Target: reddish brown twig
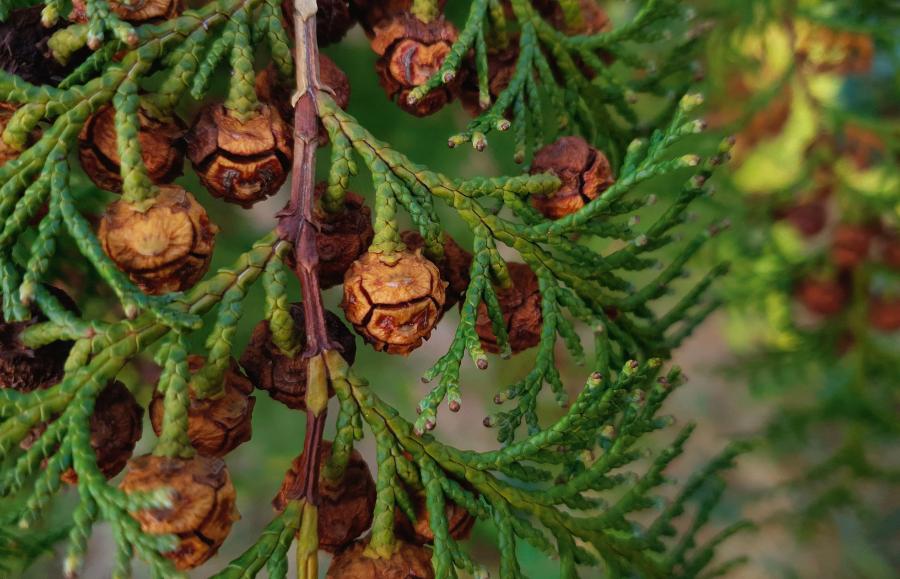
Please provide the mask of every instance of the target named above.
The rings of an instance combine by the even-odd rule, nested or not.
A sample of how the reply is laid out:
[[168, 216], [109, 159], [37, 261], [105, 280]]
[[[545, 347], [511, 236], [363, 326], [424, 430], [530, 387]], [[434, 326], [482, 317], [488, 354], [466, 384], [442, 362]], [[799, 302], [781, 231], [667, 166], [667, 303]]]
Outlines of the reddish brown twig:
[[[305, 318], [306, 347], [302, 356], [312, 359], [335, 347], [328, 338], [318, 278], [318, 266], [319, 260], [316, 242], [316, 226], [313, 219], [315, 157], [317, 145], [318, 93], [320, 87], [315, 13], [316, 9], [315, 0], [295, 0], [294, 7], [295, 41], [295, 62], [297, 91], [295, 98], [293, 163], [291, 186], [291, 198], [288, 206], [279, 215], [278, 231], [281, 237], [293, 243], [295, 258], [295, 272], [301, 283]], [[307, 403], [307, 422], [302, 463], [297, 485], [287, 493], [287, 498], [294, 500], [302, 499], [313, 505], [318, 505], [318, 473], [321, 456], [321, 442], [327, 409], [324, 405]], [[308, 398], [315, 389], [311, 385], [307, 389]]]

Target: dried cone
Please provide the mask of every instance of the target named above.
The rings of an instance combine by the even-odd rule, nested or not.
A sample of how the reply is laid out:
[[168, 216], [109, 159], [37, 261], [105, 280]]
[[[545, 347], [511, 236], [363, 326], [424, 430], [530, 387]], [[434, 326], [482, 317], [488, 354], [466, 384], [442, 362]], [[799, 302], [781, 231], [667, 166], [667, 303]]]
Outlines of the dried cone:
[[[115, 110], [112, 106], [106, 105], [88, 119], [79, 135], [79, 157], [83, 169], [95, 184], [102, 189], [117, 192], [121, 192], [122, 182], [115, 124]], [[182, 122], [176, 117], [166, 120], [159, 120], [152, 117], [143, 109], [139, 109], [138, 114], [140, 129], [138, 136], [143, 162], [150, 178], [154, 183], [161, 184], [169, 183], [182, 174], [184, 155], [184, 143], [183, 138], [186, 130]]]
[[457, 37], [457, 31], [451, 23], [440, 17], [427, 24], [409, 15], [401, 15], [377, 25], [371, 47], [380, 57], [376, 64], [376, 70], [381, 84], [390, 99], [408, 113], [421, 117], [433, 114], [453, 99], [454, 83], [442, 84], [413, 104], [408, 103], [408, 96], [412, 89], [423, 83], [439, 70]]
[[358, 541], [338, 554], [332, 561], [326, 575], [326, 579], [435, 579], [435, 574], [431, 562], [431, 551], [425, 547], [410, 544], [401, 541], [397, 543], [395, 552], [388, 558], [377, 558], [366, 553], [366, 542]]
[[[368, 465], [356, 450], [352, 452], [343, 477], [337, 481], [331, 481], [321, 476], [321, 469], [331, 455], [332, 443], [328, 441], [323, 441], [320, 469], [320, 502], [318, 506], [318, 524], [319, 548], [330, 553], [338, 552], [353, 541], [369, 528], [373, 519], [373, 512], [376, 499], [376, 487]], [[279, 493], [273, 501], [274, 507], [280, 511], [285, 508], [289, 500], [286, 493], [296, 484], [301, 476], [302, 457], [297, 457], [286, 474]]]
[[177, 569], [186, 570], [199, 566], [215, 554], [226, 538], [234, 521], [240, 518], [235, 505], [236, 493], [225, 464], [220, 458], [197, 456], [190, 459], [145, 455], [131, 461], [121, 487], [126, 493], [137, 492], [151, 492], [166, 488], [174, 490], [172, 507], [168, 508], [142, 510], [132, 514], [139, 522], [143, 531], [150, 534], [175, 534], [179, 540], [178, 548], [164, 555], [174, 562]]
[[824, 199], [818, 197], [813, 199], [797, 203], [781, 211], [776, 214], [778, 218], [787, 220], [799, 233], [806, 237], [812, 237], [820, 233], [824, 228], [827, 222], [828, 214], [826, 203]]
[[[377, 26], [394, 17], [409, 14], [414, 0], [350, 0], [351, 11], [356, 17], [368, 36], [372, 37]], [[437, 0], [436, 4], [439, 12], [443, 12], [447, 0]]]
[[840, 312], [845, 306], [849, 298], [849, 292], [846, 281], [842, 279], [823, 277], [811, 277], [802, 279], [795, 291], [797, 298], [810, 311], [822, 316], [831, 316]]
[[104, 250], [121, 271], [128, 273], [130, 278], [147, 293], [155, 295], [188, 289], [201, 279], [207, 270], [212, 256], [215, 235], [219, 230], [209, 219], [204, 208], [187, 192], [179, 186], [162, 186], [152, 205], [144, 211], [137, 205], [121, 200], [109, 205], [101, 220], [98, 234]]
[[[434, 541], [434, 535], [430, 525], [430, 517], [424, 493], [415, 493], [410, 495], [414, 505], [417, 519], [413, 523], [399, 508], [395, 512], [395, 527], [399, 535], [405, 540], [413, 544], [424, 545]], [[476, 520], [467, 510], [452, 501], [447, 501], [445, 507], [445, 516], [447, 520], [450, 536], [457, 541], [468, 539]]]
[[[31, 306], [31, 320], [20, 322], [6, 322], [0, 310], [0, 389], [10, 388], [23, 392], [29, 392], [39, 388], [46, 388], [59, 382], [63, 378], [65, 361], [72, 346], [71, 341], [57, 341], [33, 350], [25, 346], [20, 339], [20, 334], [31, 325], [46, 320], [36, 307]], [[75, 304], [63, 291], [51, 286], [45, 286], [68, 310], [77, 311]]]
[[557, 0], [539, 0], [533, 3], [539, 13], [556, 28], [570, 35], [592, 35], [607, 31], [611, 28], [611, 22], [609, 16], [598, 4], [595, 0], [578, 0], [580, 11], [580, 17], [577, 22], [567, 23], [562, 6]]
[[42, 4], [10, 11], [7, 21], [0, 23], [0, 69], [20, 77], [27, 82], [38, 85], [46, 84], [55, 86], [76, 66], [82, 61], [88, 51], [82, 50], [73, 55], [65, 66], [59, 63], [53, 56], [48, 44], [50, 37], [64, 26], [62, 21], [50, 27], [44, 27], [42, 23]]
[[[270, 65], [259, 72], [256, 77], [255, 84], [258, 98], [264, 102], [275, 107], [288, 127], [292, 127], [294, 123], [294, 110], [291, 100], [291, 88], [280, 82], [274, 65]], [[346, 110], [349, 104], [351, 89], [349, 78], [326, 54], [319, 53], [320, 83], [329, 89], [332, 97], [340, 108]], [[328, 135], [322, 123], [318, 120], [318, 130], [319, 144], [324, 146], [328, 141]]]
[[377, 350], [395, 354], [409, 354], [428, 338], [440, 317], [445, 300], [445, 282], [441, 280], [439, 269], [419, 252], [403, 251], [390, 256], [369, 252], [356, 261], [347, 272], [344, 283], [344, 296], [341, 306], [358, 333]]
[[[319, 46], [326, 46], [340, 41], [355, 23], [355, 17], [351, 13], [350, 0], [318, 0], [316, 15], [316, 38]], [[286, 26], [285, 27], [290, 37], [294, 38], [293, 0], [282, 0], [282, 12]]]
[[[234, 360], [231, 360], [230, 367], [225, 371], [222, 396], [197, 399], [192, 389], [189, 393], [190, 397], [188, 435], [192, 445], [200, 455], [222, 457], [250, 439], [252, 434], [252, 414], [256, 399], [252, 395], [254, 388], [252, 383], [244, 376]], [[164, 416], [164, 396], [155, 389], [149, 409], [152, 426], [157, 435], [161, 435]], [[199, 371], [205, 365], [205, 359], [200, 356], [190, 356], [188, 361], [191, 373]]]
[[[497, 297], [500, 304], [511, 350], [515, 354], [539, 344], [542, 324], [541, 296], [537, 277], [527, 265], [520, 263], [509, 263], [508, 268], [511, 280], [510, 288], [497, 288]], [[481, 303], [479, 307], [476, 329], [484, 349], [489, 352], [499, 353], [500, 349], [485, 304]]]
[[531, 174], [550, 172], [556, 175], [562, 182], [560, 188], [548, 195], [536, 195], [531, 197], [531, 204], [545, 216], [551, 219], [557, 219], [578, 211], [587, 203], [596, 198], [615, 182], [609, 161], [602, 152], [592, 147], [581, 137], [569, 136], [557, 139], [554, 143], [545, 146], [536, 153], [531, 168]]
[[885, 332], [892, 332], [900, 330], [900, 298], [896, 297], [872, 296], [869, 301], [869, 308], [868, 313], [870, 324], [874, 327]]
[[[292, 357], [284, 355], [277, 346], [273, 343], [268, 321], [263, 320], [255, 327], [249, 343], [242, 356], [240, 362], [251, 381], [257, 388], [267, 391], [272, 398], [293, 409], [305, 410], [308, 360], [303, 357], [302, 350], [306, 343], [305, 326], [305, 317], [302, 303], [295, 303], [290, 305], [290, 311], [301, 347], [299, 352]], [[354, 363], [356, 352], [355, 337], [336, 315], [326, 309], [325, 316], [327, 334], [331, 341], [336, 344], [345, 360], [350, 364]]]
[[836, 229], [832, 240], [831, 253], [832, 262], [837, 266], [843, 268], [852, 268], [857, 266], [867, 259], [875, 234], [871, 228], [861, 225], [841, 224]]
[[[0, 101], [0, 136], [6, 128], [10, 120], [19, 106], [9, 103]], [[20, 155], [22, 151], [12, 147], [0, 138], [0, 168], [8, 162], [15, 159]], [[36, 131], [30, 135], [28, 145], [32, 144], [38, 140], [39, 132]]]
[[222, 199], [247, 207], [276, 193], [285, 181], [290, 169], [292, 154], [291, 131], [275, 108], [265, 104], [260, 105], [259, 112], [244, 122], [229, 113], [223, 104], [212, 104], [203, 109], [187, 137], [188, 145], [187, 153], [201, 181], [211, 194]]
[[[108, 0], [110, 10], [121, 19], [133, 23], [157, 23], [179, 16], [184, 9], [183, 0]], [[72, 22], [87, 23], [88, 19], [85, 0], [72, 0], [72, 11], [68, 17]]]
[[795, 26], [795, 44], [794, 48], [797, 58], [815, 71], [843, 74], [864, 73], [870, 70], [874, 59], [875, 47], [872, 38], [866, 34], [833, 29], [803, 21], [798, 21]]
[[[444, 241], [443, 247], [444, 251], [443, 258], [435, 262], [439, 270], [442, 279], [448, 284], [445, 290], [445, 301], [443, 311], [446, 312], [463, 299], [470, 281], [470, 269], [472, 261], [472, 255], [457, 244], [451, 236], [445, 233], [443, 237]], [[416, 231], [408, 230], [401, 233], [402, 240], [410, 250], [424, 249], [424, 238]]]
[[[350, 191], [345, 192], [344, 210], [332, 216], [318, 206], [315, 213], [316, 222], [319, 227], [316, 237], [319, 260], [318, 274], [321, 287], [325, 289], [341, 284], [347, 271], [355, 260], [365, 253], [375, 235], [371, 220], [371, 210], [364, 202], [363, 198]], [[317, 198], [324, 194], [327, 185], [321, 182], [316, 188]]]
[[[97, 397], [93, 413], [90, 420], [90, 443], [96, 454], [97, 465], [104, 476], [109, 479], [121, 472], [132, 455], [135, 445], [142, 435], [143, 417], [144, 410], [137, 402], [134, 396], [121, 382], [113, 381]], [[69, 469], [62, 474], [61, 479], [70, 484], [77, 484], [77, 475], [73, 469]]]

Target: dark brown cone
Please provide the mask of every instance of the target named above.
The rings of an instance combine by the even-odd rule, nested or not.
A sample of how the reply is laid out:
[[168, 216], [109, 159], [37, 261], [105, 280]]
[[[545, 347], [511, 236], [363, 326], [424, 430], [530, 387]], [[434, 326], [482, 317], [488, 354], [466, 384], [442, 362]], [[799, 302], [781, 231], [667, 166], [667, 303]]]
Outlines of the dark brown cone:
[[[542, 324], [541, 296], [537, 277], [527, 265], [522, 263], [507, 263], [512, 284], [508, 289], [497, 288], [496, 292], [506, 326], [511, 352], [515, 354], [539, 344]], [[494, 334], [486, 306], [482, 303], [479, 307], [476, 329], [484, 349], [489, 352], [499, 353], [500, 349]]]
[[[414, 505], [417, 519], [414, 523], [398, 508], [395, 512], [395, 530], [405, 540], [413, 544], [423, 545], [434, 542], [434, 535], [430, 525], [430, 515], [427, 507], [426, 498], [423, 493], [409, 493]], [[470, 535], [476, 520], [467, 510], [452, 501], [447, 501], [445, 507], [445, 514], [450, 535], [453, 539], [459, 541], [467, 539]]]
[[[291, 89], [279, 81], [277, 72], [274, 65], [270, 65], [259, 72], [256, 77], [256, 87], [258, 99], [275, 107], [288, 127], [293, 126], [294, 109], [291, 103]], [[332, 97], [341, 109], [346, 110], [349, 104], [351, 89], [349, 78], [326, 54], [319, 53], [319, 59], [321, 84], [330, 89]], [[328, 135], [323, 124], [318, 120], [318, 130], [319, 144], [323, 146], [328, 143]]]
[[849, 298], [849, 292], [848, 285], [844, 279], [821, 277], [811, 277], [801, 280], [795, 291], [796, 296], [805, 307], [812, 312], [822, 316], [832, 316], [840, 312], [846, 305]]
[[[511, 40], [508, 47], [504, 49], [488, 51], [488, 87], [492, 102], [496, 100], [503, 90], [507, 88], [514, 74], [519, 55], [518, 40]], [[476, 116], [484, 111], [479, 100], [479, 90], [476, 65], [474, 59], [470, 58], [465, 61], [464, 73], [459, 89], [459, 95], [462, 105], [471, 115]]]
[[[316, 16], [316, 37], [318, 46], [326, 46], [340, 41], [355, 23], [355, 17], [351, 13], [350, 2], [346, 0], [318, 0]], [[293, 0], [282, 0], [282, 11], [286, 30], [292, 40], [294, 37]]]
[[[344, 211], [332, 216], [320, 208], [316, 209], [315, 218], [319, 228], [317, 232], [317, 246], [319, 257], [319, 267], [318, 274], [321, 287], [327, 289], [343, 283], [344, 277], [353, 262], [366, 252], [374, 236], [374, 231], [371, 220], [371, 210], [364, 202], [363, 198], [349, 190], [345, 194]], [[325, 192], [326, 184], [321, 182], [316, 188], [316, 197], [319, 198]]]
[[409, 104], [407, 98], [412, 89], [423, 83], [439, 70], [450, 50], [451, 45], [457, 38], [457, 32], [453, 24], [440, 17], [428, 24], [408, 15], [400, 15], [375, 27], [375, 34], [371, 44], [373, 49], [380, 57], [376, 64], [376, 70], [381, 84], [389, 98], [397, 103], [399, 107], [409, 113], [420, 117], [433, 114], [453, 99], [456, 83], [443, 84], [432, 91], [415, 104]]
[[872, 296], [869, 301], [869, 306], [868, 315], [870, 324], [874, 327], [884, 332], [892, 332], [900, 330], [900, 298], [896, 297], [891, 298], [880, 296]]
[[378, 351], [386, 351], [392, 354], [409, 354], [428, 338], [440, 318], [444, 303], [446, 282], [442, 281], [437, 267], [422, 256], [420, 251], [414, 252], [405, 251], [392, 255], [385, 255], [368, 252], [358, 259], [347, 272], [344, 283], [344, 297], [341, 305], [348, 321], [352, 323], [357, 332]]
[[434, 579], [435, 575], [431, 562], [431, 551], [424, 547], [409, 544], [401, 541], [397, 543], [396, 550], [391, 557], [384, 559], [369, 556], [364, 552], [368, 543], [361, 541], [357, 541], [334, 558], [329, 567], [326, 575], [326, 579]]
[[882, 235], [881, 241], [880, 256], [882, 262], [888, 267], [895, 270], [900, 270], [900, 235], [892, 231], [888, 231]]
[[275, 109], [263, 103], [256, 114], [244, 122], [229, 114], [223, 104], [215, 103], [204, 108], [187, 136], [187, 155], [204, 186], [216, 197], [248, 208], [257, 202], [275, 194], [285, 181], [291, 167], [292, 151], [292, 141], [290, 128]]
[[[83, 170], [100, 189], [121, 193], [122, 180], [115, 125], [115, 110], [111, 105], [106, 105], [88, 119], [79, 135], [79, 157]], [[178, 117], [163, 121], [155, 119], [141, 108], [138, 112], [140, 127], [138, 138], [141, 149], [142, 158], [150, 179], [157, 184], [169, 183], [182, 174], [185, 145], [183, 140], [186, 129]]]
[[[120, 382], [112, 380], [98, 396], [90, 422], [91, 433], [90, 443], [96, 454], [98, 468], [106, 478], [110, 479], [120, 473], [132, 455], [135, 445], [142, 435], [143, 417], [144, 409], [139, 405], [131, 392]], [[60, 476], [62, 480], [70, 484], [77, 484], [77, 475], [73, 469], [69, 469]]]
[[[367, 463], [356, 450], [352, 452], [344, 475], [340, 480], [331, 482], [321, 476], [321, 469], [331, 455], [332, 445], [331, 441], [323, 441], [320, 469], [320, 502], [318, 506], [318, 524], [319, 548], [330, 553], [336, 553], [356, 539], [371, 526], [376, 498], [376, 487]], [[296, 457], [286, 474], [281, 488], [272, 505], [279, 511], [283, 510], [288, 502], [286, 491], [295, 485], [301, 474], [302, 457]]]
[[[377, 26], [394, 17], [409, 14], [414, 0], [350, 0], [351, 12], [359, 22], [368, 36], [372, 37]], [[442, 13], [447, 0], [437, 0], [438, 11]]]
[[145, 211], [123, 200], [109, 204], [100, 222], [98, 236], [106, 253], [123, 272], [146, 293], [156, 295], [188, 289], [200, 280], [208, 269], [214, 246], [214, 238], [219, 229], [209, 219], [205, 210], [188, 192], [178, 186], [166, 185], [161, 187], [153, 205]]
[[558, 219], [577, 211], [590, 201], [595, 199], [615, 182], [609, 161], [602, 152], [592, 147], [581, 137], [570, 136], [557, 139], [554, 143], [545, 146], [536, 153], [531, 168], [531, 174], [550, 172], [556, 175], [562, 182], [561, 187], [552, 194], [531, 196], [531, 203], [537, 210], [550, 219]]
[[41, 21], [42, 4], [32, 6], [11, 11], [6, 21], [0, 24], [0, 69], [18, 76], [31, 84], [56, 86], [74, 67], [81, 63], [91, 51], [84, 49], [73, 55], [65, 66], [59, 63], [53, 56], [47, 42], [53, 34], [64, 26], [64, 21], [48, 28], [44, 27]]
[[[34, 350], [26, 347], [20, 340], [19, 335], [30, 326], [45, 320], [36, 306], [31, 306], [31, 320], [20, 322], [6, 322], [0, 310], [0, 389], [10, 388], [23, 392], [29, 392], [39, 388], [46, 388], [59, 382], [63, 376], [65, 363], [72, 346], [71, 341], [57, 341]], [[77, 312], [77, 307], [70, 297], [61, 290], [52, 286], [45, 286], [67, 309]]]
[[[223, 395], [215, 398], [197, 399], [193, 391], [190, 391], [190, 399], [188, 433], [189, 440], [200, 455], [222, 457], [250, 439], [252, 435], [252, 414], [255, 403], [253, 392], [253, 385], [243, 374], [235, 361], [231, 359], [231, 364], [224, 376]], [[152, 427], [157, 435], [161, 434], [164, 416], [164, 396], [155, 389], [149, 409]], [[191, 373], [199, 371], [205, 365], [205, 359], [200, 356], [190, 356], [188, 360]]]
[[[290, 311], [301, 347], [299, 352], [293, 357], [285, 356], [272, 341], [268, 321], [262, 321], [255, 327], [250, 341], [241, 358], [240, 362], [251, 381], [257, 388], [267, 391], [272, 398], [293, 409], [306, 410], [305, 402], [308, 360], [303, 358], [302, 351], [306, 343], [305, 328], [305, 318], [302, 303], [295, 303], [290, 305]], [[338, 316], [326, 310], [325, 315], [327, 334], [330, 339], [338, 345], [342, 355], [349, 364], [354, 363], [356, 352], [355, 337], [343, 323]]]
[[833, 236], [831, 250], [831, 258], [833, 263], [840, 268], [853, 268], [867, 260], [875, 233], [872, 228], [862, 225], [841, 224], [836, 229]]
[[[179, 16], [184, 9], [184, 4], [182, 0], [137, 0], [129, 2], [128, 0], [109, 0], [109, 10], [123, 20], [133, 23], [158, 23]], [[84, 23], [88, 21], [85, 0], [72, 0], [72, 11], [68, 17], [72, 22]]]
[[[470, 271], [472, 260], [472, 255], [460, 246], [456, 242], [451, 236], [445, 233], [443, 246], [444, 250], [443, 258], [434, 262], [440, 271], [441, 279], [447, 282], [447, 286], [445, 290], [445, 301], [443, 311], [446, 312], [459, 302], [463, 300], [470, 281]], [[408, 230], [401, 232], [402, 240], [412, 252], [424, 248], [424, 239], [418, 231]]]
[[142, 510], [131, 514], [140, 524], [143, 531], [150, 534], [175, 534], [179, 540], [178, 548], [164, 555], [174, 562], [177, 569], [185, 570], [197, 567], [215, 554], [226, 538], [234, 521], [240, 519], [236, 507], [236, 494], [225, 463], [219, 458], [199, 456], [185, 459], [145, 455], [129, 461], [129, 469], [120, 487], [127, 493], [136, 492], [150, 492], [165, 488], [173, 489], [173, 503], [170, 508]]
[[[0, 136], [6, 128], [10, 120], [17, 110], [18, 106], [10, 103], [0, 101]], [[8, 162], [17, 158], [23, 152], [8, 145], [0, 137], [0, 168]], [[35, 130], [28, 138], [27, 146], [37, 141], [40, 135], [39, 131]]]
[[609, 16], [598, 4], [595, 0], [579, 0], [581, 15], [580, 22], [569, 25], [566, 21], [563, 9], [559, 2], [555, 0], [538, 0], [533, 3], [540, 14], [554, 27], [570, 35], [592, 35], [608, 31], [611, 27], [611, 22]]
[[799, 202], [775, 214], [780, 219], [784, 219], [790, 223], [799, 233], [806, 237], [812, 237], [820, 233], [824, 228], [827, 222], [828, 213], [825, 200], [821, 198], [815, 198], [810, 200]]

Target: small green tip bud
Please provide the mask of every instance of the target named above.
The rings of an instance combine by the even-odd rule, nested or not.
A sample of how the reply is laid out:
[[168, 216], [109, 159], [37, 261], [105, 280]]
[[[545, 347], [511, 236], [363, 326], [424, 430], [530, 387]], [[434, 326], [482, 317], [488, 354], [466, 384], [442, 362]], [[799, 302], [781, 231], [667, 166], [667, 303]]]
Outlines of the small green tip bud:
[[453, 70], [448, 70], [442, 75], [441, 80], [445, 84], [452, 82], [456, 77], [456, 72]]
[[451, 136], [448, 140], [448, 148], [454, 148], [466, 142], [468, 139], [465, 135], [461, 134]]
[[495, 124], [496, 129], [499, 131], [504, 132], [510, 129], [511, 125], [510, 121], [506, 119], [499, 119]]
[[685, 112], [688, 112], [694, 109], [700, 105], [704, 102], [704, 98], [702, 94], [698, 93], [689, 93], [683, 96], [679, 104], [680, 108]]
[[687, 166], [692, 167], [698, 166], [702, 158], [698, 155], [693, 154], [689, 154], [681, 157], [681, 161]]
[[474, 149], [480, 152], [484, 150], [487, 145], [487, 141], [486, 137], [483, 133], [479, 132], [475, 132], [472, 137], [471, 142]]
[[407, 105], [415, 105], [420, 99], [419, 94], [418, 96], [419, 89], [415, 89], [408, 94], [406, 98]]

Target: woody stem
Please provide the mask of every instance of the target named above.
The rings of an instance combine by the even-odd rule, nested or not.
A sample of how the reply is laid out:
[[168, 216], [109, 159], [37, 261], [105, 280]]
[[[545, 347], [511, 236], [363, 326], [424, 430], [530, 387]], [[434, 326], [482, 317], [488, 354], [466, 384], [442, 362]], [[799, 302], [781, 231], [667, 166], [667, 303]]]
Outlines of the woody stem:
[[[317, 8], [315, 0], [294, 0], [296, 95], [293, 136], [294, 140], [290, 204], [279, 216], [278, 232], [294, 245], [295, 273], [301, 282], [305, 320], [306, 347], [302, 354], [311, 365], [324, 351], [333, 349], [327, 334], [318, 278], [319, 259], [316, 242], [316, 226], [313, 220], [314, 187], [318, 113], [317, 94], [320, 87], [315, 13]], [[303, 500], [314, 506], [319, 505], [318, 474], [321, 457], [321, 442], [327, 407], [321, 400], [327, 401], [327, 377], [321, 376], [319, 380], [309, 380], [307, 387], [307, 423], [300, 475], [297, 485], [288, 492], [288, 499]]]

